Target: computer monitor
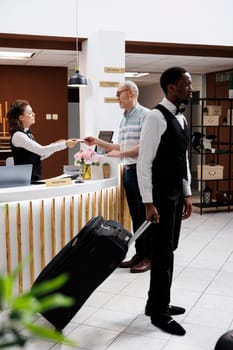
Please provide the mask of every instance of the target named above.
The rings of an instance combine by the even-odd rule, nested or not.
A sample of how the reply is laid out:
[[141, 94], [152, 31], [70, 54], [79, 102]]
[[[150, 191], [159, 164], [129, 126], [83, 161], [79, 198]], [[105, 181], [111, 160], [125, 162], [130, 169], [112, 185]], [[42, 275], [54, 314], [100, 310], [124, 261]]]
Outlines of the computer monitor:
[[[112, 142], [113, 134], [115, 132], [111, 131], [100, 131], [98, 137], [99, 138], [102, 140], [106, 141], [107, 142]], [[104, 154], [106, 153], [104, 149], [98, 146], [97, 147], [96, 145], [95, 150], [98, 154]]]
[[0, 188], [14, 187], [23, 186], [27, 186], [31, 184], [32, 164], [25, 164], [23, 165], [18, 165], [0, 166]]

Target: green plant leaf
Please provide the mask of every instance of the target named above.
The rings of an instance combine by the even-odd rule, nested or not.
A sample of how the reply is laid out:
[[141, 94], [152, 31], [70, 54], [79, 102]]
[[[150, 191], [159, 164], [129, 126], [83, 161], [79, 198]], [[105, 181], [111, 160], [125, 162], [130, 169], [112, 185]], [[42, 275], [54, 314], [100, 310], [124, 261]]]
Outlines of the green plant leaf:
[[74, 300], [71, 298], [58, 293], [57, 293], [45, 297], [40, 300], [40, 308], [38, 312], [42, 313], [48, 310], [58, 307], [68, 307], [73, 305], [74, 304]]
[[40, 337], [48, 340], [52, 340], [59, 343], [63, 343], [67, 345], [73, 346], [77, 346], [77, 344], [73, 341], [67, 338], [62, 334], [54, 330], [53, 330], [39, 326], [33, 323], [28, 323], [30, 324], [24, 324], [24, 328], [28, 330], [29, 331], [37, 337]]
[[43, 282], [40, 283], [33, 286], [30, 292], [31, 294], [32, 295], [38, 297], [36, 296], [41, 296], [48, 293], [59, 289], [59, 287], [60, 287], [65, 284], [65, 283], [68, 279], [68, 275], [66, 274], [62, 274], [57, 277], [53, 279]]
[[[17, 295], [13, 295], [13, 284], [19, 271], [21, 271], [26, 261], [22, 263], [10, 274], [6, 275], [0, 275], [0, 311], [2, 311], [0, 317], [3, 316], [0, 323], [0, 348], [9, 348], [16, 345], [23, 347], [26, 342], [33, 337], [40, 337], [73, 346], [75, 344], [61, 334], [53, 330], [38, 326], [34, 322], [38, 314], [59, 307], [67, 307], [73, 305], [73, 299], [56, 292], [68, 279], [68, 275], [64, 274], [45, 282], [34, 285], [32, 289], [24, 293]], [[26, 335], [20, 330], [25, 329]]]

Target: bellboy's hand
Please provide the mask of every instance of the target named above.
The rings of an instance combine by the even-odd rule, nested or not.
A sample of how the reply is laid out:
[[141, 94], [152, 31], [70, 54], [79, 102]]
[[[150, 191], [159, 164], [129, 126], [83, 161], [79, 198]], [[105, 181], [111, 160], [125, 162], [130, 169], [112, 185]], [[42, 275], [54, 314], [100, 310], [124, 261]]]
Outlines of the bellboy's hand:
[[192, 212], [192, 205], [191, 196], [188, 196], [184, 198], [184, 206], [182, 215], [182, 219], [186, 219], [190, 217]]
[[159, 223], [160, 219], [160, 216], [157, 209], [153, 204], [154, 203], [144, 203], [146, 211], [146, 218], [149, 222], [153, 216], [153, 219], [154, 217], [153, 223]]

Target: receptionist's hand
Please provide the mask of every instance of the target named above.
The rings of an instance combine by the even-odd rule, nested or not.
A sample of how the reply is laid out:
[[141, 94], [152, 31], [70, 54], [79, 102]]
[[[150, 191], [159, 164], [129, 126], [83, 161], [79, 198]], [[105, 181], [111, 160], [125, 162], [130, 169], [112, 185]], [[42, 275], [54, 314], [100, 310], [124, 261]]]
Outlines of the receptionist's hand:
[[72, 148], [78, 143], [78, 139], [74, 138], [72, 139], [67, 139], [66, 142], [66, 146], [70, 148]]

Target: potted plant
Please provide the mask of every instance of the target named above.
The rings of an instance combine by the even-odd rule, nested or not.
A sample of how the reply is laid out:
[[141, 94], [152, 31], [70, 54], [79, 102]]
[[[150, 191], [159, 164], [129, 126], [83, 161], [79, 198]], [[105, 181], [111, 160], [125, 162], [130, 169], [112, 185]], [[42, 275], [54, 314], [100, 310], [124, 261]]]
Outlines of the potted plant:
[[105, 161], [102, 165], [103, 173], [103, 177], [105, 178], [109, 178], [110, 176], [110, 163], [106, 162]]
[[73, 301], [71, 298], [62, 295], [58, 293], [51, 294], [39, 300], [37, 297], [57, 289], [60, 286], [68, 279], [65, 275], [58, 276], [56, 279], [43, 283], [26, 292], [17, 295], [13, 295], [13, 285], [18, 272], [22, 268], [17, 268], [12, 274], [0, 275], [0, 349], [19, 347], [24, 348], [30, 340], [36, 338], [47, 339], [59, 343], [63, 343], [71, 346], [75, 346], [74, 342], [70, 340], [60, 333], [54, 330], [40, 326], [35, 322], [38, 314], [58, 306], [65, 307], [72, 305]]

